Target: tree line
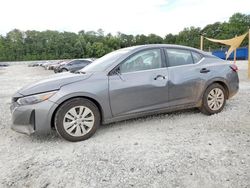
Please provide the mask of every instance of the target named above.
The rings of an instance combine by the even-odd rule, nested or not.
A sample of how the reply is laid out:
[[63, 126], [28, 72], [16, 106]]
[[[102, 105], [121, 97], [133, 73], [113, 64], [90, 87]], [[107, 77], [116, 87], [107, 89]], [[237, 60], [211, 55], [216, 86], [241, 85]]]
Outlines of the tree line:
[[[200, 42], [200, 35], [204, 35], [205, 37], [221, 39], [226, 39], [231, 38], [237, 35], [240, 35], [248, 31], [250, 27], [250, 15], [240, 13], [236, 13], [231, 16], [227, 22], [218, 22], [208, 25], [203, 28], [197, 27], [193, 27], [185, 28], [177, 34], [167, 34], [164, 38], [155, 34], [143, 35], [144, 34], [136, 35], [130, 35], [118, 32], [115, 36], [110, 33], [105, 35], [103, 30], [101, 28], [97, 31], [86, 31], [82, 30], [77, 33], [69, 32], [61, 32], [48, 30], [43, 32], [32, 30], [22, 31], [15, 29], [9, 32], [4, 36], [0, 35], [0, 61], [34, 60], [65, 59], [96, 57], [100, 57], [107, 53], [117, 49], [135, 45], [150, 44], [159, 44], [163, 43], [168, 44], [176, 44], [190, 46], [195, 48], [199, 48]], [[207, 41], [205, 41], [204, 48], [206, 50], [216, 49], [225, 47], [221, 45]], [[243, 42], [243, 46], [247, 45], [247, 38]]]

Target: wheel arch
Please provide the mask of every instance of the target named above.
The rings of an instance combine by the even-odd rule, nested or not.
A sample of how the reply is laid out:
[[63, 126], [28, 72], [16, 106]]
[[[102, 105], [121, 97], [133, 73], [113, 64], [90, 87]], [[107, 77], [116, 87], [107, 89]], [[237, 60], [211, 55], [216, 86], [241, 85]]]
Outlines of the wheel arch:
[[[225, 89], [226, 93], [226, 99], [230, 98], [229, 97], [229, 90], [228, 86], [225, 82], [221, 81], [216, 81], [211, 84], [214, 84], [216, 83], [220, 85]], [[210, 83], [209, 87], [211, 85]]]
[[198, 107], [201, 106], [204, 94], [208, 87], [211, 86], [211, 85], [216, 83], [219, 84], [225, 89], [226, 93], [226, 99], [230, 98], [229, 97], [229, 87], [226, 80], [222, 78], [216, 78], [214, 79], [213, 79], [208, 82], [207, 83], [204, 87], [204, 88], [201, 94], [198, 102], [196, 106]]
[[100, 104], [97, 100], [92, 97], [86, 96], [76, 95], [78, 96], [72, 96], [65, 99], [59, 102], [59, 103], [55, 110], [53, 111], [52, 116], [50, 121], [51, 128], [54, 128], [55, 127], [54, 122], [55, 115], [57, 111], [64, 103], [68, 101], [76, 98], [80, 98], [87, 99], [94, 103], [97, 107], [99, 111], [100, 115], [100, 119], [102, 123], [103, 117], [103, 110]]
[[61, 71], [63, 71], [63, 70], [70, 71], [66, 68], [64, 67], [60, 69], [62, 70]]

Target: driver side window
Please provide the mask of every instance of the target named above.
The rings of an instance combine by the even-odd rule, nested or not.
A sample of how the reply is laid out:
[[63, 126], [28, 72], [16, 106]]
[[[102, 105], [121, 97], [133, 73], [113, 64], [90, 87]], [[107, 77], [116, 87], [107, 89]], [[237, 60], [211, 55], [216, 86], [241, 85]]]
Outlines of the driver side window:
[[134, 55], [128, 59], [124, 62], [122, 64], [120, 67], [120, 72], [123, 73], [133, 72], [145, 70], [161, 68], [163, 67], [161, 59], [161, 54], [160, 49], [154, 49], [152, 50], [146, 50], [138, 53]]

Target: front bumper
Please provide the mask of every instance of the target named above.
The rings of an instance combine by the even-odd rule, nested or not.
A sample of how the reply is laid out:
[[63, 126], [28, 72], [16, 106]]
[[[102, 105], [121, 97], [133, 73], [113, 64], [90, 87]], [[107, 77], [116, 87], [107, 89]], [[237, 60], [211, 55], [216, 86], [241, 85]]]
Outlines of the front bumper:
[[50, 132], [51, 130], [51, 120], [53, 113], [57, 106], [57, 104], [48, 100], [47, 100], [40, 103], [29, 105], [24, 105], [20, 106], [15, 102], [12, 103], [10, 109], [11, 109], [12, 117], [12, 122], [11, 129], [17, 132], [27, 134], [29, 135], [34, 133], [41, 134], [46, 134]]
[[54, 73], [58, 73], [59, 71], [59, 69], [58, 68], [54, 68]]

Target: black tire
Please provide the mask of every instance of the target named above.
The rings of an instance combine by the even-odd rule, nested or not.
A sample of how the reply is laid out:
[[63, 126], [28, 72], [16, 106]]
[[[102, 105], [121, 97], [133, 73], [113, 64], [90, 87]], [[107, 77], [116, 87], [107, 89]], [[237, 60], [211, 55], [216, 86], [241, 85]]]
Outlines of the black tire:
[[[225, 105], [227, 97], [226, 98], [226, 93], [225, 88], [221, 85], [217, 83], [213, 83], [215, 84], [212, 84], [205, 90], [202, 101], [202, 106], [199, 108], [202, 113], [208, 115], [210, 115], [218, 113], [222, 111]], [[212, 107], [209, 107], [208, 101], [208, 97], [209, 93], [213, 91], [215, 89], [220, 89], [218, 90], [222, 91], [224, 99], [219, 108], [220, 109], [216, 109], [214, 110], [210, 108]]]
[[62, 72], [66, 72], [69, 71], [65, 68], [64, 68], [60, 71]]
[[[100, 114], [99, 110], [95, 104], [91, 101], [87, 99], [81, 98], [76, 98], [69, 100], [62, 104], [57, 111], [55, 115], [54, 122], [56, 130], [61, 137], [69, 141], [74, 142], [81, 141], [85, 140], [89, 138], [95, 133], [98, 128], [100, 124]], [[86, 134], [79, 136], [73, 136], [65, 130], [64, 123], [66, 117], [66, 113], [68, 113], [72, 108], [76, 107], [83, 106], [88, 108], [88, 109], [92, 111], [92, 115], [94, 116], [94, 124], [92, 125], [92, 129], [91, 127]], [[81, 132], [82, 134], [83, 130], [82, 127], [80, 126]], [[73, 125], [79, 127], [78, 124], [76, 123], [77, 125]]]

